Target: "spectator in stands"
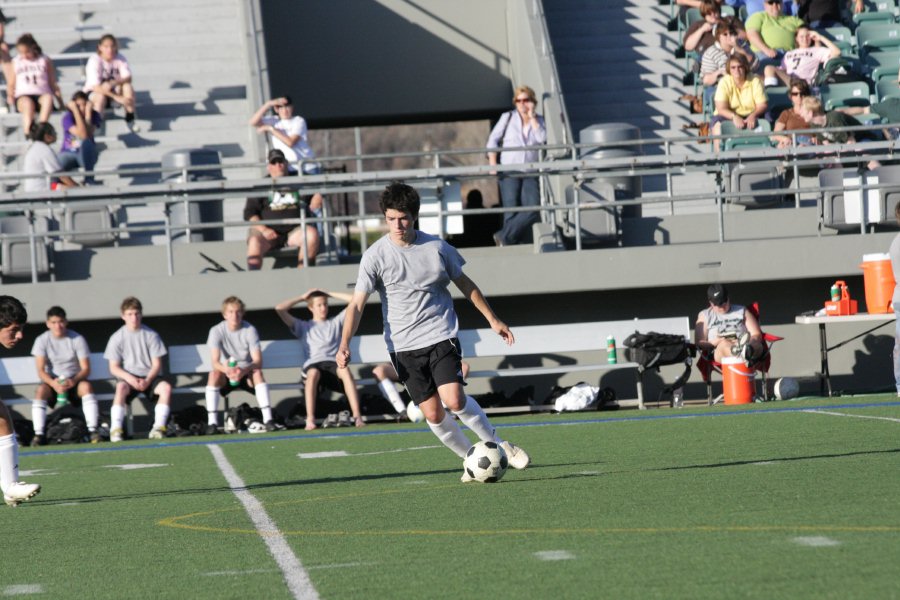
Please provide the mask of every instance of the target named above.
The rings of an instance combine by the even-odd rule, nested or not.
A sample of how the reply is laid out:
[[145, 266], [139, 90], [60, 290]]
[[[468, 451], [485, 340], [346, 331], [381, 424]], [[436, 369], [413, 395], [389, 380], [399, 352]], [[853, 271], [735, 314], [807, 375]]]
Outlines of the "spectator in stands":
[[126, 124], [130, 131], [135, 132], [139, 130], [135, 117], [136, 104], [132, 73], [128, 61], [119, 51], [117, 39], [112, 34], [105, 34], [98, 43], [97, 53], [88, 59], [85, 69], [86, 80], [82, 91], [89, 94], [92, 105], [101, 113], [105, 111], [108, 102], [112, 101], [124, 107]]
[[[491, 132], [487, 141], [489, 165], [499, 164], [504, 165], [520, 165], [539, 160], [539, 146], [547, 142], [547, 133], [543, 117], [536, 113], [537, 102], [534, 90], [526, 85], [515, 88], [513, 98], [515, 109], [503, 114]], [[540, 206], [539, 182], [537, 176], [522, 176], [521, 172], [513, 173], [507, 171], [498, 176], [502, 203], [505, 208], [521, 206]], [[541, 220], [540, 212], [504, 213], [503, 229], [494, 234], [495, 243], [499, 246], [532, 242], [531, 226]], [[504, 147], [527, 147], [535, 148], [522, 151], [504, 151], [499, 153], [494, 149]]]
[[701, 58], [700, 72], [703, 85], [706, 86], [704, 92], [704, 104], [708, 103], [712, 98], [719, 80], [727, 74], [727, 65], [729, 57], [738, 55], [745, 56], [749, 65], [754, 62], [755, 58], [750, 52], [739, 45], [737, 30], [725, 22], [720, 22], [716, 29], [716, 43], [705, 50]]
[[749, 16], [745, 23], [748, 38], [751, 43], [751, 49], [756, 53], [762, 67], [768, 64], [779, 64], [785, 52], [794, 49], [795, 45], [794, 32], [804, 24], [801, 18], [783, 15], [782, 0], [765, 0], [763, 11]]
[[[15, 72], [13, 68], [8, 44], [5, 40], [5, 29], [7, 20], [1, 9], [0, 12], [0, 71], [2, 71], [8, 89], [12, 85], [15, 78]], [[8, 112], [11, 107], [6, 104], [7, 98], [0, 95], [0, 108], [4, 108], [3, 112]]]
[[136, 297], [126, 297], [119, 308], [124, 324], [109, 339], [104, 354], [109, 363], [110, 374], [116, 378], [115, 394], [110, 411], [110, 442], [122, 442], [125, 438], [124, 423], [127, 410], [126, 404], [140, 394], [155, 402], [153, 425], [149, 435], [149, 439], [163, 439], [170, 411], [172, 387], [164, 372], [163, 358], [167, 353], [167, 349], [157, 332], [142, 323], [142, 304]]
[[[352, 374], [346, 366], [339, 367], [335, 359], [341, 339], [341, 334], [346, 312], [346, 308], [333, 318], [328, 318], [328, 298], [332, 297], [349, 303], [352, 298], [350, 294], [324, 291], [314, 287], [302, 295], [281, 302], [275, 307], [275, 311], [291, 332], [302, 343], [306, 359], [302, 367], [306, 413], [305, 430], [317, 429], [315, 416], [318, 393], [320, 385], [346, 395], [356, 427], [361, 427], [365, 425], [361, 415], [359, 394]], [[312, 316], [311, 320], [297, 319], [290, 314], [290, 308], [301, 302], [305, 302]]]
[[[768, 103], [761, 79], [750, 72], [748, 62], [743, 55], [735, 54], [729, 58], [727, 64], [729, 73], [721, 78], [717, 87], [714, 98], [715, 106], [715, 115], [713, 121], [713, 135], [721, 135], [721, 121], [730, 120], [738, 130], [756, 130], [758, 126], [758, 119], [767, 111]], [[719, 147], [719, 140], [715, 140], [714, 145], [717, 152]]]
[[842, 52], [833, 42], [822, 35], [802, 25], [795, 33], [796, 48], [785, 53], [780, 66], [768, 65], [764, 67], [764, 85], [769, 86], [779, 85], [782, 81], [786, 86], [790, 84], [791, 78], [795, 77], [803, 80], [812, 85], [820, 68], [830, 60], [839, 56]]
[[[34, 122], [30, 136], [32, 140], [23, 158], [23, 172], [27, 175], [44, 175], [40, 177], [29, 177], [24, 179], [22, 191], [31, 192], [49, 191], [59, 185], [66, 187], [73, 187], [78, 185], [71, 177], [62, 174], [63, 168], [56, 154], [50, 145], [56, 142], [57, 138], [55, 130], [51, 124], [44, 122]], [[48, 181], [47, 175], [54, 175]]]
[[57, 305], [47, 311], [46, 325], [48, 330], [36, 338], [31, 353], [35, 358], [36, 370], [41, 381], [36, 390], [32, 405], [32, 416], [35, 434], [31, 446], [45, 445], [45, 430], [47, 409], [55, 407], [60, 399], [73, 404], [79, 397], [92, 444], [100, 441], [99, 429], [99, 405], [88, 378], [90, 374], [90, 350], [84, 337], [69, 328], [65, 310]]
[[[256, 128], [260, 134], [271, 134], [273, 147], [282, 151], [290, 164], [291, 170], [295, 170], [295, 165], [300, 161], [310, 161], [315, 155], [308, 142], [308, 132], [306, 122], [304, 118], [293, 113], [294, 108], [290, 97], [287, 95], [265, 102], [250, 119], [250, 125]], [[317, 174], [320, 170], [320, 164], [313, 162], [304, 162], [302, 170], [303, 174]], [[274, 111], [275, 115], [265, 115], [270, 110]]]
[[[796, 130], [809, 129], [809, 124], [800, 115], [800, 109], [803, 99], [811, 95], [810, 85], [802, 79], [793, 78], [790, 83], [789, 90], [789, 97], [793, 106], [782, 111], [775, 123], [773, 129], [775, 133]], [[777, 147], [782, 148], [791, 146], [793, 142], [791, 135], [781, 134], [772, 136], [772, 140], [777, 143]], [[810, 141], [810, 136], [798, 136], [798, 145], [808, 145]]]
[[[797, 0], [798, 7], [796, 15], [807, 23], [811, 29], [817, 30], [840, 25], [842, 24], [841, 6], [842, 2], [839, 0]], [[848, 2], [845, 0], [844, 5], [853, 5], [853, 11], [857, 12], [863, 11], [862, 0], [852, 0]]]
[[868, 137], [865, 132], [837, 131], [835, 129], [862, 125], [856, 118], [839, 110], [825, 111], [820, 99], [810, 96], [802, 100], [798, 114], [808, 123], [810, 128], [822, 128], [826, 130], [813, 135], [814, 144], [836, 144], [855, 143], [857, 138]]
[[36, 112], [38, 113], [37, 122], [47, 123], [54, 108], [54, 98], [57, 98], [60, 108], [64, 103], [56, 78], [55, 68], [51, 59], [43, 54], [41, 48], [31, 34], [27, 33], [19, 37], [16, 43], [17, 55], [12, 61], [12, 71], [16, 76], [7, 82], [7, 97], [9, 105], [15, 105], [22, 118], [23, 131], [26, 136], [31, 132]]
[[724, 357], [738, 356], [748, 363], [763, 354], [763, 336], [757, 320], [752, 313], [743, 306], [731, 303], [726, 285], [714, 284], [707, 289], [708, 307], [698, 313], [695, 325], [695, 343], [700, 351], [720, 363]]
[[[458, 323], [448, 287], [452, 282], [489, 323], [493, 331], [508, 345], [516, 341], [508, 326], [498, 318], [478, 287], [462, 270], [465, 261], [454, 248], [442, 240], [415, 229], [420, 207], [420, 198], [415, 189], [400, 182], [392, 182], [382, 193], [379, 204], [390, 232], [369, 247], [362, 257], [354, 294], [348, 307], [336, 360], [338, 367], [346, 367], [351, 360], [350, 342], [358, 327], [368, 296], [377, 290], [380, 296], [386, 343], [393, 362], [412, 400], [422, 411], [432, 431], [444, 445], [462, 459], [472, 444], [458, 424], [443, 408], [444, 402], [458, 418], [483, 441], [492, 441], [502, 446], [513, 469], [525, 469], [531, 460], [524, 450], [500, 438], [477, 402], [464, 394], [461, 377], [461, 354], [456, 338]], [[461, 478], [464, 483], [473, 480], [465, 472]]]
[[718, 23], [722, 21], [721, 6], [716, 0], [703, 0], [699, 4], [699, 10], [702, 18], [689, 26], [684, 34], [683, 43], [685, 50], [689, 52], [693, 51], [702, 56], [706, 49], [712, 46], [716, 40], [715, 34]]
[[95, 131], [102, 123], [102, 118], [99, 112], [93, 109], [87, 95], [82, 91], [76, 91], [67, 105], [67, 110], [62, 119], [62, 126], [64, 133], [63, 141], [58, 157], [63, 171], [71, 171], [80, 168], [89, 173], [84, 176], [84, 184], [93, 184], [96, 180], [92, 173], [97, 161], [98, 153], [94, 138]]
[[[299, 248], [298, 268], [303, 267], [303, 258], [305, 253], [310, 264], [314, 264], [319, 244], [319, 236], [317, 228], [313, 225], [307, 225], [305, 229], [295, 224], [256, 224], [251, 226], [248, 236], [247, 249], [247, 262], [249, 270], [261, 269], [263, 255], [271, 250], [287, 246]], [[268, 176], [273, 179], [272, 188], [267, 197], [248, 198], [244, 210], [244, 220], [251, 222], [263, 220], [288, 219], [300, 218], [303, 213], [310, 219], [312, 215], [302, 201], [297, 191], [289, 188], [276, 188], [277, 180], [288, 175], [288, 165], [284, 153], [278, 149], [274, 149], [269, 152], [267, 166]]]
[[[39, 493], [42, 487], [38, 484], [29, 484], [19, 480], [18, 447], [11, 413], [2, 400], [0, 400], [0, 487], [6, 504], [14, 507]], [[23, 338], [23, 329], [27, 321], [27, 311], [19, 300], [10, 296], [0, 296], [0, 345], [8, 349], [15, 347]]]
[[244, 320], [245, 305], [239, 297], [231, 296], [223, 301], [221, 308], [223, 320], [209, 330], [207, 342], [212, 368], [208, 376], [205, 398], [208, 416], [207, 434], [218, 434], [218, 421], [217, 412], [220, 395], [226, 396], [234, 389], [241, 388], [255, 396], [263, 417], [263, 422], [267, 431], [273, 431], [285, 428], [274, 422], [268, 387], [262, 371], [263, 365], [262, 354], [259, 336], [255, 327]]

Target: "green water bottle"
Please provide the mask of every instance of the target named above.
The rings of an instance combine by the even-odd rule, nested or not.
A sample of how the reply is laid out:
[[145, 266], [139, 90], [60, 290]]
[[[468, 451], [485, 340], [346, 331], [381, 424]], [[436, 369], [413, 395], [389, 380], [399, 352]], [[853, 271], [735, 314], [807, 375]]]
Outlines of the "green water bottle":
[[830, 292], [832, 301], [839, 301], [841, 298], [841, 291], [839, 287], [835, 283], [831, 288]]
[[[56, 407], [60, 408], [64, 406], [68, 403], [68, 394], [66, 391], [57, 393], [56, 398]], [[58, 384], [63, 384], [66, 382], [66, 378], [62, 377], [58, 377]]]
[[[234, 357], [230, 357], [227, 364], [228, 368], [233, 368], [237, 366], [237, 362]], [[229, 387], [237, 387], [240, 381], [229, 379]]]
[[607, 362], [610, 364], [617, 364], [616, 342], [614, 336], [610, 335], [607, 338]]

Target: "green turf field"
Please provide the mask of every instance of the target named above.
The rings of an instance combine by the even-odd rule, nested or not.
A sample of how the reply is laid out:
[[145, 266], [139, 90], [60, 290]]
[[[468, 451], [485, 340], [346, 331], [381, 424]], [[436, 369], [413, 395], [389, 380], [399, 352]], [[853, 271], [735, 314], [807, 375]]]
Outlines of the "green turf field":
[[[893, 395], [780, 402], [747, 406], [549, 415], [494, 419], [504, 436], [529, 450], [534, 462], [526, 471], [509, 471], [500, 484], [460, 484], [461, 463], [421, 425], [372, 425], [365, 429], [194, 438], [93, 447], [73, 445], [20, 453], [21, 478], [43, 484], [42, 494], [16, 509], [3, 507], [3, 538], [8, 547], [0, 571], [0, 597], [97, 598], [284, 598], [309, 596], [327, 598], [888, 598], [900, 596], [897, 573], [900, 551], [900, 406]], [[247, 487], [237, 493], [255, 498], [278, 530], [260, 534], [206, 444], [215, 444]], [[265, 544], [282, 538], [287, 544], [276, 561]], [[299, 593], [285, 581], [308, 577], [309, 587]]]

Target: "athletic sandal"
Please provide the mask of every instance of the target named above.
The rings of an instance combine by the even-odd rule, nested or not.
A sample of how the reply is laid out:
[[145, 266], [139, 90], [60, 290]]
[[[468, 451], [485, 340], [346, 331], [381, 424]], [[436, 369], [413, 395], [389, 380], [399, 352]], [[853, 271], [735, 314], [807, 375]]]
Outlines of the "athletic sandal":
[[338, 427], [338, 415], [335, 413], [330, 413], [326, 418], [322, 426], [324, 428]]
[[338, 413], [337, 418], [338, 421], [337, 426], [340, 427], [347, 427], [351, 426], [351, 413], [347, 410], [343, 410]]

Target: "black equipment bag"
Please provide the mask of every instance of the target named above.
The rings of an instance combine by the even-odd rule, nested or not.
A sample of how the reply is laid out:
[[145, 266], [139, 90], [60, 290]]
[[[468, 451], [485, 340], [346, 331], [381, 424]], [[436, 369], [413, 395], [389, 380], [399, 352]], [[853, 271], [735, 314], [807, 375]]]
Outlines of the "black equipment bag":
[[690, 376], [691, 368], [696, 351], [696, 346], [686, 341], [684, 336], [675, 334], [666, 334], [654, 332], [644, 333], [635, 332], [624, 341], [626, 360], [637, 363], [642, 371], [653, 369], [659, 370], [660, 366], [685, 363], [685, 371], [673, 384], [664, 388], [663, 392], [670, 392], [675, 389], [682, 387]]

